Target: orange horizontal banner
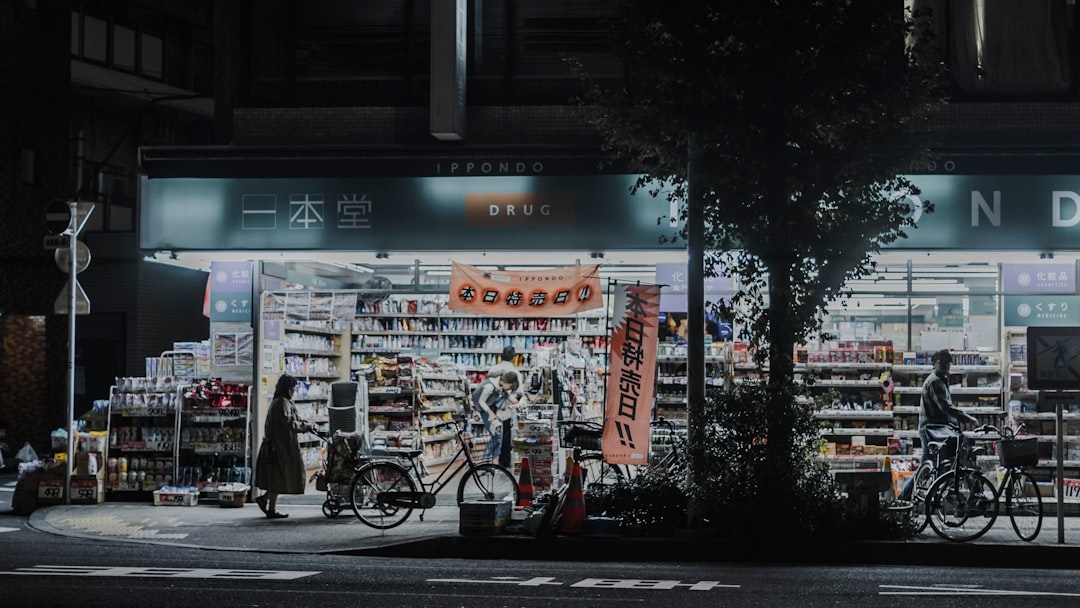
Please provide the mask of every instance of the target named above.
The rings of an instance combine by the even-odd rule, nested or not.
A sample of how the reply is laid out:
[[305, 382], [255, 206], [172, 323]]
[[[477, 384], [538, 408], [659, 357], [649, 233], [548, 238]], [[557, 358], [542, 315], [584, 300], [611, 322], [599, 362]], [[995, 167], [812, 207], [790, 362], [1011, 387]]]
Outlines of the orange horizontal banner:
[[602, 307], [603, 303], [598, 269], [599, 265], [558, 267], [549, 269], [518, 271], [487, 270], [453, 261], [450, 285], [449, 310], [495, 316], [540, 317], [571, 314]]

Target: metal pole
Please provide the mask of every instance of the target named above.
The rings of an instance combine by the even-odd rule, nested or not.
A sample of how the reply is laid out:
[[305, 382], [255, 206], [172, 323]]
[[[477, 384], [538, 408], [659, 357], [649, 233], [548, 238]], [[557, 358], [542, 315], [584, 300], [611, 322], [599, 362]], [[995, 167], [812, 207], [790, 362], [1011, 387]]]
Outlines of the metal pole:
[[1056, 422], [1056, 483], [1055, 491], [1057, 502], [1057, 508], [1058, 544], [1065, 544], [1064, 507], [1064, 436], [1063, 410], [1064, 406], [1064, 395], [1060, 398], [1055, 400]]
[[78, 226], [78, 202], [71, 199], [68, 203], [71, 219], [68, 239], [69, 261], [69, 271], [68, 288], [69, 292], [68, 307], [68, 351], [67, 374], [67, 405], [68, 439], [66, 482], [64, 490], [65, 504], [71, 504], [71, 481], [75, 459], [76, 431], [74, 407], [75, 391], [75, 363], [76, 351], [75, 347], [76, 325], [76, 294], [77, 276], [76, 233]]

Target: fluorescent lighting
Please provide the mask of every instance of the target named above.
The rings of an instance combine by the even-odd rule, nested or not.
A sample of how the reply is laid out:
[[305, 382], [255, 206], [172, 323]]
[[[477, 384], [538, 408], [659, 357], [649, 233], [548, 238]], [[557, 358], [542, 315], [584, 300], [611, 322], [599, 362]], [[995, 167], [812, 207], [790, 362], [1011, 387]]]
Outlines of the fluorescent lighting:
[[373, 268], [367, 266], [350, 263], [331, 262], [325, 262], [325, 263], [332, 266], [360, 273], [373, 273], [375, 272]]

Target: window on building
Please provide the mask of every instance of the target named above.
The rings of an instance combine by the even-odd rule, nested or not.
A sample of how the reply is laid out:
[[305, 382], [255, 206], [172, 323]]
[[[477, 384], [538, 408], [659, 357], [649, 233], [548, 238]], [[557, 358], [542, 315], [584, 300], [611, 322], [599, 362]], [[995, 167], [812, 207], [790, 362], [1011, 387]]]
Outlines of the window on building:
[[82, 49], [82, 58], [89, 60], [104, 63], [108, 60], [108, 24], [103, 19], [87, 15], [83, 17], [82, 38], [83, 42]]
[[163, 55], [164, 44], [161, 37], [145, 33], [141, 35], [140, 71], [141, 74], [151, 78], [160, 79], [164, 77], [163, 64], [164, 66]]
[[127, 71], [134, 71], [136, 67], [136, 34], [134, 30], [130, 28], [121, 26], [115, 26], [113, 34], [113, 65], [117, 68]]
[[928, 8], [933, 11], [934, 29], [948, 63], [953, 84], [961, 95], [1035, 98], [1065, 94], [1072, 89], [1072, 61], [1076, 44], [1074, 32], [1075, 12], [1074, 0], [1027, 0], [1020, 2], [981, 0], [906, 0], [911, 8]]

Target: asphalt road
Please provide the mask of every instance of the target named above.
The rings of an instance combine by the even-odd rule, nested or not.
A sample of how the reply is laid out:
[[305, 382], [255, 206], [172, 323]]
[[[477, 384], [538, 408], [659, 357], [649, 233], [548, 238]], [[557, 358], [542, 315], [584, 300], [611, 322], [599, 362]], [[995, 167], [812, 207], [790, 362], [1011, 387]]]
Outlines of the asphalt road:
[[915, 602], [932, 602], [935, 607], [1036, 605], [1042, 608], [1071, 608], [1080, 605], [1080, 570], [1050, 570], [901, 567], [860, 567], [675, 563], [574, 562], [380, 558], [307, 554], [271, 554], [120, 543], [55, 535], [28, 528], [23, 517], [0, 514], [0, 586], [4, 608], [57, 606], [134, 608], [211, 605], [229, 607], [363, 606], [426, 607], [521, 607], [576, 606], [785, 607], [865, 606], [910, 608]]

